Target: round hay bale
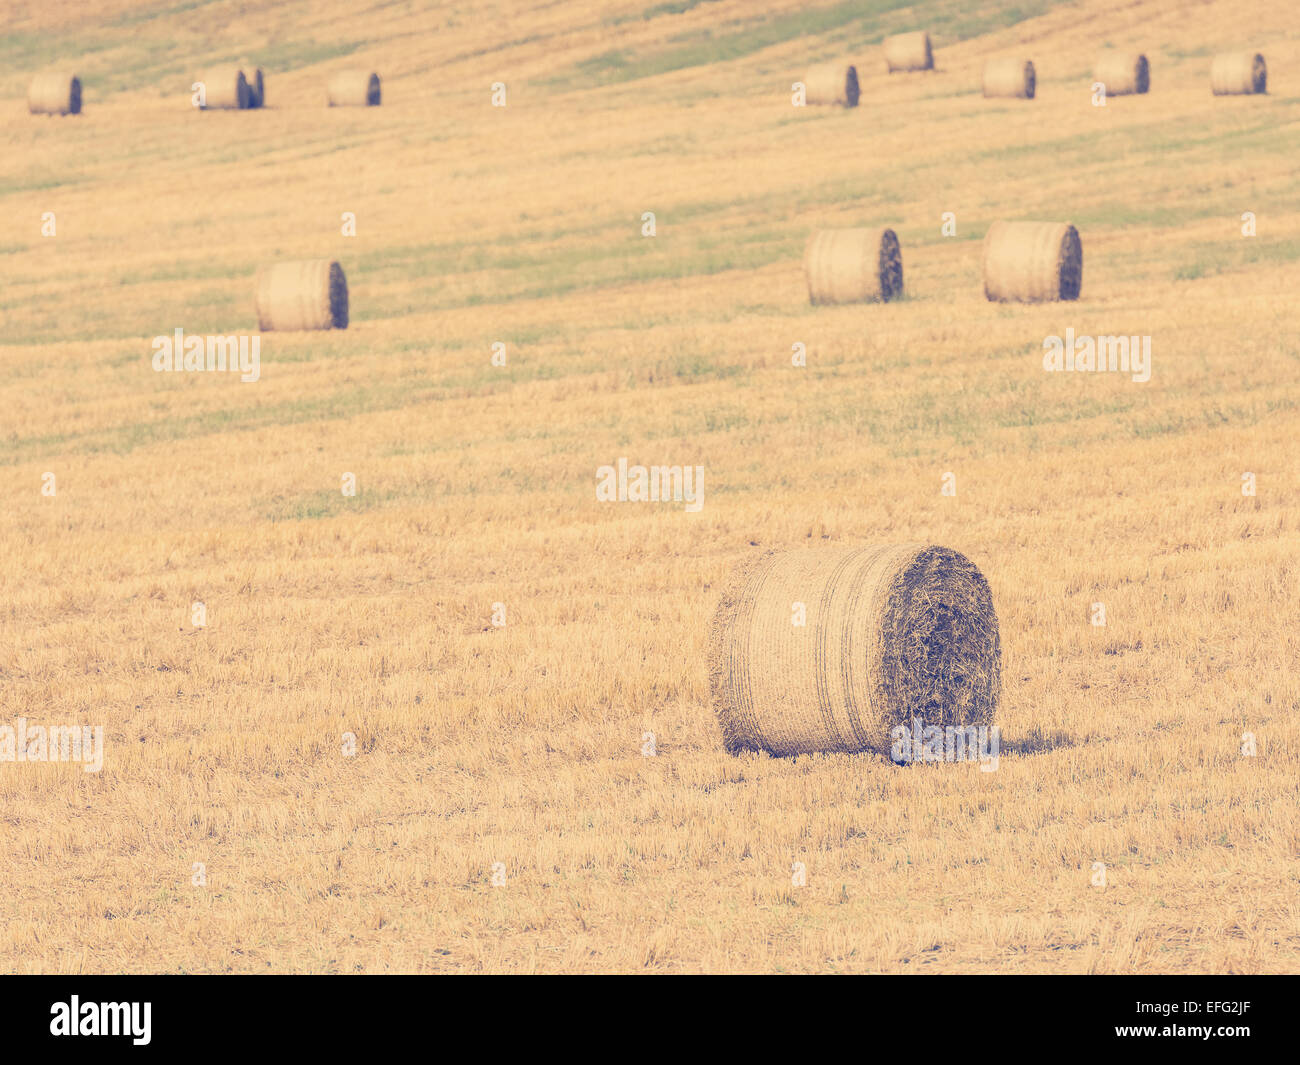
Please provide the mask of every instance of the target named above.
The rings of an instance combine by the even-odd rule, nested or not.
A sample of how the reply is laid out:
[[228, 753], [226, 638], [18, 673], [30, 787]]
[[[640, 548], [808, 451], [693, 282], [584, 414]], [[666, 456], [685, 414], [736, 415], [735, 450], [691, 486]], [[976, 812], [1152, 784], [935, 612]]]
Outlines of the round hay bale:
[[855, 108], [859, 102], [860, 91], [856, 67], [842, 62], [830, 62], [812, 66], [804, 78], [805, 92], [805, 102], [810, 105], [836, 105]]
[[1267, 70], [1264, 57], [1257, 53], [1242, 52], [1221, 54], [1214, 58], [1211, 69], [1211, 84], [1213, 95], [1252, 94], [1264, 94], [1267, 90]]
[[37, 74], [30, 85], [28, 97], [29, 112], [33, 114], [51, 114], [64, 115], [80, 113], [82, 104], [82, 88], [80, 80], [76, 75], [59, 72]]
[[983, 246], [983, 273], [986, 298], [991, 301], [1039, 302], [1077, 299], [1081, 290], [1082, 267], [1082, 248], [1077, 228], [1068, 223], [1013, 222], [997, 221], [989, 228]]
[[[718, 604], [709, 633], [710, 695], [727, 751], [764, 750], [776, 755], [837, 751], [891, 753], [893, 729], [917, 718], [934, 727], [990, 725], [1002, 690], [999, 626], [988, 584], [976, 566], [956, 551], [933, 545], [903, 544], [851, 548], [829, 547], [765, 554], [742, 565]], [[794, 625], [796, 604], [803, 604], [806, 624]]]
[[1001, 58], [991, 60], [985, 65], [983, 77], [983, 97], [1005, 97], [1033, 99], [1036, 91], [1036, 73], [1032, 61], [1015, 58]]
[[242, 70], [231, 68], [209, 71], [195, 79], [204, 85], [204, 110], [245, 109], [249, 106], [249, 85]]
[[810, 303], [814, 305], [866, 302], [886, 302], [902, 295], [903, 279], [900, 244], [893, 229], [860, 228], [818, 231], [811, 236], [806, 247], [804, 263]]
[[1094, 81], [1104, 84], [1107, 96], [1148, 93], [1150, 84], [1149, 62], [1144, 54], [1111, 51], [1104, 54], [1097, 63], [1094, 74]]
[[889, 72], [931, 70], [935, 67], [929, 34], [923, 30], [891, 36], [885, 39], [883, 43], [884, 54]]
[[343, 270], [337, 261], [311, 260], [276, 264], [259, 272], [256, 281], [256, 309], [260, 331], [287, 331], [347, 329], [349, 318], [347, 283]]
[[379, 106], [381, 102], [381, 84], [379, 76], [372, 72], [351, 70], [336, 73], [328, 82], [328, 106]]
[[248, 87], [248, 99], [247, 108], [252, 109], [263, 108], [265, 101], [265, 88], [263, 72], [260, 68], [254, 68], [252, 74], [246, 76]]

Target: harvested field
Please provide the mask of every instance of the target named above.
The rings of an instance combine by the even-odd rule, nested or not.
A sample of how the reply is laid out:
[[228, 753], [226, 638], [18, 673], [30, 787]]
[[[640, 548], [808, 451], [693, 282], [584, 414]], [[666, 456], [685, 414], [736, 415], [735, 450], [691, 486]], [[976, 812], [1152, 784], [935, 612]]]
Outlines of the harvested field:
[[[0, 182], [0, 724], [102, 727], [103, 766], [6, 760], [0, 731], [0, 970], [7, 972], [603, 972], [1282, 973], [1300, 969], [1300, 679], [1300, 465], [1300, 350], [1289, 311], [1300, 283], [1300, 194], [1294, 181], [1300, 39], [1293, 1], [993, 0], [910, 9], [819, 0], [571, 4], [283, 4], [109, 0], [100, 8], [19, 0], [2, 17]], [[999, 764], [897, 764], [876, 750], [779, 756], [726, 749], [710, 695], [708, 628], [735, 567], [751, 555], [867, 544], [943, 544], [979, 566], [996, 607], [1001, 659]], [[351, 297], [348, 329], [262, 333], [260, 377], [152, 369], [155, 340], [254, 333], [253, 275], [265, 264], [341, 262]], [[986, 300], [981, 251], [998, 220], [1073, 222], [1088, 252], [1080, 299], [1041, 303]], [[812, 305], [802, 259], [812, 232], [891, 228], [908, 267], [903, 299]], [[1069, 336], [1150, 339], [1150, 375], [1045, 371], [1045, 342]], [[245, 60], [267, 73], [264, 111], [194, 113], [191, 74]], [[1148, 95], [1092, 106], [1093, 63], [1110, 47], [1141, 48], [1155, 73]], [[824, 60], [858, 65], [860, 106], [792, 106], [792, 86]], [[1268, 93], [1215, 97], [1207, 83], [1214, 55], [1237, 49], [1268, 56]], [[29, 114], [25, 96], [37, 73], [75, 69], [87, 104], [76, 119]], [[982, 97], [985, 62], [1024, 53], [1038, 72], [1035, 100]], [[382, 72], [383, 106], [327, 108], [328, 77], [344, 67]], [[924, 24], [940, 69], [888, 75], [881, 42]], [[661, 502], [597, 498], [601, 468], [654, 470]]]

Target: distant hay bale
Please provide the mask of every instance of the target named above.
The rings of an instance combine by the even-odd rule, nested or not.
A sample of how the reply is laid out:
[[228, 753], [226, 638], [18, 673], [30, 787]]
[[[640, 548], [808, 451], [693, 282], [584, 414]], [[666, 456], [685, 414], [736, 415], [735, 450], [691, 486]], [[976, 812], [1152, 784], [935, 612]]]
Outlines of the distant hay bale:
[[287, 331], [347, 329], [349, 317], [347, 282], [339, 262], [327, 260], [311, 260], [276, 264], [259, 272], [256, 281], [256, 308], [260, 331]]
[[985, 295], [991, 301], [1039, 302], [1077, 299], [1081, 290], [1082, 267], [1082, 248], [1077, 228], [1067, 223], [1010, 222], [998, 221], [990, 227], [983, 244], [983, 268]]
[[[851, 548], [831, 547], [768, 553], [741, 564], [718, 604], [708, 636], [710, 697], [728, 751], [763, 750], [779, 756], [816, 752], [891, 752], [893, 729], [917, 719], [932, 726], [989, 726], [1001, 692], [1001, 655], [998, 622], [989, 586], [977, 567], [961, 554], [942, 546], [906, 544]], [[805, 612], [804, 625], [794, 624], [800, 604]]]
[[923, 30], [891, 36], [884, 40], [883, 49], [889, 72], [931, 70], [934, 66], [933, 56], [929, 34]]
[[1097, 63], [1094, 74], [1094, 81], [1104, 84], [1107, 96], [1148, 93], [1150, 83], [1149, 62], [1144, 54], [1111, 51], [1104, 54]]
[[228, 68], [207, 72], [196, 79], [204, 85], [204, 110], [245, 109], [249, 107], [249, 86], [243, 71], [235, 68]]
[[983, 77], [983, 96], [988, 97], [1008, 97], [1033, 99], [1036, 91], [1036, 73], [1032, 61], [1015, 58], [1000, 58], [991, 60], [985, 65]]
[[899, 241], [893, 229], [858, 228], [816, 231], [807, 243], [804, 262], [810, 302], [814, 305], [888, 301], [902, 295], [903, 275]]
[[80, 114], [82, 104], [82, 88], [80, 80], [76, 75], [60, 72], [49, 72], [36, 75], [30, 86], [28, 97], [29, 112], [33, 114], [52, 114], [59, 115]]
[[265, 88], [263, 72], [260, 68], [254, 68], [252, 73], [246, 76], [248, 87], [248, 109], [254, 109], [263, 108], [265, 101]]
[[1267, 69], [1263, 54], [1244, 52], [1222, 54], [1215, 57], [1211, 69], [1211, 84], [1213, 95], [1250, 94], [1264, 94], [1267, 90]]
[[381, 82], [377, 73], [355, 70], [336, 73], [328, 82], [328, 106], [379, 106], [381, 102]]
[[808, 71], [804, 79], [806, 103], [812, 105], [835, 105], [853, 107], [858, 105], [860, 93], [857, 71], [855, 66], [841, 62], [830, 62], [813, 66]]

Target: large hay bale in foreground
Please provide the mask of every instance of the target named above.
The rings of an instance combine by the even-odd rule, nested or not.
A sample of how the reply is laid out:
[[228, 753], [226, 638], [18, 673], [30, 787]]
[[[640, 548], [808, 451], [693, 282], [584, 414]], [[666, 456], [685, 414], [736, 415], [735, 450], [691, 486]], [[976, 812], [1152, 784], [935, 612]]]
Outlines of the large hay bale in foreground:
[[1104, 84], [1107, 96], [1148, 93], [1150, 82], [1150, 70], [1147, 58], [1144, 54], [1112, 51], [1104, 54], [1097, 63], [1094, 74], [1094, 81]]
[[1077, 228], [1067, 223], [1008, 222], [1000, 221], [994, 223], [987, 232], [983, 247], [983, 269], [985, 296], [990, 301], [1038, 302], [1077, 299], [1081, 290], [1082, 267], [1082, 248]]
[[1036, 91], [1036, 74], [1033, 62], [1012, 57], [990, 60], [984, 68], [983, 81], [983, 97], [1004, 97], [1033, 99]]
[[1263, 54], [1244, 52], [1221, 54], [1214, 58], [1211, 69], [1211, 84], [1213, 95], [1248, 94], [1264, 94], [1267, 90], [1267, 69]]
[[29, 112], [33, 114], [54, 114], [59, 115], [80, 114], [82, 104], [82, 88], [80, 80], [76, 75], [62, 72], [48, 72], [36, 75], [30, 86], [28, 97]]
[[[1001, 657], [998, 624], [990, 590], [980, 571], [962, 555], [945, 547], [910, 544], [851, 548], [827, 547], [766, 554], [741, 565], [716, 609], [709, 636], [710, 695], [727, 751], [764, 750], [776, 755], [827, 752], [892, 751], [892, 730], [917, 718], [933, 726], [988, 726], [992, 721], [1001, 691]], [[795, 603], [804, 605], [806, 625], [794, 625]]]
[[245, 76], [248, 86], [248, 99], [247, 108], [252, 109], [262, 108], [265, 103], [265, 85], [263, 71], [259, 68], [253, 68], [252, 73]]
[[312, 260], [276, 264], [259, 272], [256, 281], [256, 309], [260, 331], [287, 331], [344, 329], [348, 327], [349, 311], [346, 279], [339, 262], [327, 260]]
[[247, 109], [249, 105], [249, 85], [242, 70], [233, 68], [208, 71], [196, 79], [204, 85], [203, 110]]
[[901, 295], [903, 287], [901, 253], [898, 238], [892, 229], [859, 228], [817, 231], [807, 242], [804, 263], [810, 301], [813, 305], [887, 301]]
[[935, 67], [929, 34], [923, 30], [891, 36], [883, 41], [883, 50], [889, 72], [931, 70]]
[[336, 73], [328, 82], [328, 103], [330, 107], [343, 106], [379, 106], [381, 102], [381, 84], [379, 76], [373, 72], [351, 70]]
[[805, 92], [805, 103], [812, 105], [835, 105], [853, 107], [858, 105], [860, 93], [857, 71], [855, 66], [841, 62], [831, 62], [812, 66], [804, 78]]

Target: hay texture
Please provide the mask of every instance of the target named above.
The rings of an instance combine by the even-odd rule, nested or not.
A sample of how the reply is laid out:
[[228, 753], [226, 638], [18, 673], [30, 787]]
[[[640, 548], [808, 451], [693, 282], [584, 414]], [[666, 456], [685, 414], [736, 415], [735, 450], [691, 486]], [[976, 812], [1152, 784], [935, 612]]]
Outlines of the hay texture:
[[50, 72], [37, 75], [30, 85], [28, 97], [29, 113], [36, 114], [74, 115], [81, 113], [82, 99], [82, 88], [80, 80], [76, 75], [59, 72]]
[[245, 75], [248, 87], [248, 99], [247, 108], [252, 109], [258, 109], [263, 107], [265, 103], [265, 86], [263, 72], [260, 68], [254, 68], [251, 74]]
[[814, 233], [807, 244], [804, 263], [810, 302], [815, 305], [889, 301], [901, 295], [903, 288], [901, 253], [898, 238], [892, 229], [861, 228], [857, 229], [825, 230]]
[[989, 61], [984, 68], [983, 81], [983, 94], [985, 98], [1002, 97], [1033, 99], [1036, 91], [1036, 73], [1032, 61], [1015, 58], [1000, 58]]
[[1148, 93], [1150, 85], [1150, 70], [1147, 56], [1137, 53], [1107, 52], [1099, 59], [1094, 72], [1094, 81], [1104, 84], [1107, 97], [1112, 96]]
[[848, 107], [857, 107], [860, 94], [858, 76], [855, 66], [838, 62], [832, 62], [817, 65], [809, 69], [804, 79], [805, 91], [805, 102], [810, 105], [836, 105]]
[[277, 264], [261, 271], [256, 280], [256, 309], [260, 331], [288, 331], [346, 329], [349, 315], [347, 282], [339, 262], [327, 260], [312, 260]]
[[935, 67], [929, 34], [925, 30], [891, 36], [885, 39], [883, 46], [884, 55], [889, 72], [931, 70]]
[[1216, 56], [1211, 66], [1211, 87], [1214, 95], [1263, 94], [1267, 92], [1267, 70], [1264, 57], [1257, 53], [1229, 53]]
[[245, 109], [249, 107], [250, 91], [247, 80], [242, 70], [231, 68], [209, 71], [197, 78], [204, 86], [204, 110]]
[[[1001, 693], [1001, 654], [998, 625], [990, 590], [980, 571], [962, 555], [945, 547], [908, 544], [770, 552], [742, 564], [715, 611], [709, 637], [710, 696], [728, 751], [763, 750], [778, 755], [824, 752], [892, 751], [892, 730], [917, 718], [936, 727], [990, 725]], [[806, 626], [792, 624], [794, 603], [805, 604]]]
[[1067, 223], [1010, 222], [998, 221], [990, 227], [983, 244], [983, 274], [986, 299], [992, 301], [1039, 302], [1077, 299], [1081, 290], [1082, 268], [1082, 248], [1077, 228]]
[[330, 107], [349, 106], [379, 106], [381, 102], [381, 82], [377, 73], [353, 70], [336, 73], [328, 82], [328, 103]]

